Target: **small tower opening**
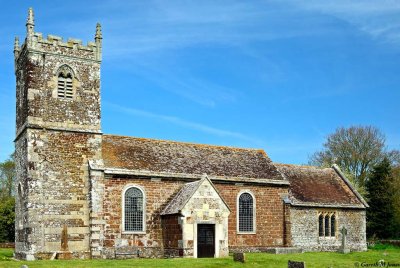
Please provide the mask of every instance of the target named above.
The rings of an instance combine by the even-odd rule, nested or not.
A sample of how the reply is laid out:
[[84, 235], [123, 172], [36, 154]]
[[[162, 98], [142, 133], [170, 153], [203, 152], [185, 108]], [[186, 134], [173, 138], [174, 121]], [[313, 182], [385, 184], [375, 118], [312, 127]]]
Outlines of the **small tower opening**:
[[59, 69], [58, 74], [58, 79], [57, 94], [58, 98], [65, 99], [73, 99], [73, 82], [72, 84], [73, 78], [73, 73], [72, 69], [68, 66], [64, 65]]

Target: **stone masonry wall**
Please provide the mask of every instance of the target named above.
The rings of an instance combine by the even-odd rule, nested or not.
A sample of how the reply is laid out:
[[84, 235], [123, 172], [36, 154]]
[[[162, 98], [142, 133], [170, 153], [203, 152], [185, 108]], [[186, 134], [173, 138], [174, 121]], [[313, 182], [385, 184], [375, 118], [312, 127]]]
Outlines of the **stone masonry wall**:
[[[104, 252], [107, 258], [114, 258], [115, 246], [126, 245], [135, 249], [140, 248], [142, 256], [150, 257], [163, 254], [163, 236], [160, 213], [186, 182], [173, 179], [122, 178], [105, 178], [104, 183], [105, 187], [105, 191], [103, 211], [105, 224], [104, 231]], [[284, 213], [281, 195], [287, 195], [287, 187], [276, 187], [245, 185], [221, 184], [214, 181], [214, 185], [228, 205], [231, 210], [228, 220], [228, 232], [229, 246], [231, 250], [246, 251], [260, 251], [267, 247], [283, 246], [283, 233]], [[146, 200], [146, 234], [125, 234], [121, 233], [122, 227], [122, 194], [123, 190], [127, 185], [138, 186], [145, 190]], [[238, 195], [241, 190], [248, 190], [252, 192], [256, 198], [256, 205], [257, 209], [256, 218], [256, 227], [257, 229], [255, 234], [237, 234], [236, 204]]]
[[[68, 246], [74, 257], [89, 257], [89, 180], [88, 159], [101, 159], [100, 98], [101, 29], [98, 25], [94, 42], [89, 42], [87, 46], [83, 46], [81, 40], [69, 39], [66, 43], [59, 37], [50, 35], [44, 39], [41, 33], [34, 32], [34, 23], [33, 12], [30, 8], [27, 24], [27, 34], [24, 44], [20, 47], [17, 40], [14, 46], [16, 82], [16, 153], [17, 173], [16, 240], [16, 257], [24, 259], [49, 258], [52, 254], [61, 250], [61, 235], [63, 226], [67, 226], [67, 234]], [[58, 94], [58, 78], [60, 67], [66, 65], [72, 70], [72, 99], [60, 98]]]
[[[64, 53], [57, 55], [49, 54], [53, 49], [54, 46], [38, 43], [42, 45], [35, 48], [41, 51], [27, 53], [21, 56], [18, 61], [17, 80], [17, 130], [20, 131], [26, 122], [30, 126], [36, 126], [49, 128], [70, 129], [85, 131], [99, 131], [100, 127], [100, 63], [90, 60], [86, 54], [79, 50], [67, 49], [68, 48], [61, 49], [56, 53]], [[57, 98], [57, 92], [58, 68], [64, 64], [68, 65], [74, 71], [73, 84], [73, 88], [74, 96], [73, 100]], [[71, 53], [66, 53], [66, 51], [71, 51]]]
[[[261, 251], [268, 247], [272, 247], [283, 246], [284, 220], [284, 205], [281, 196], [287, 195], [287, 187], [275, 187], [247, 185], [243, 186], [239, 185], [213, 183], [231, 210], [228, 226], [229, 230], [229, 246], [231, 251]], [[255, 196], [256, 214], [256, 232], [253, 234], [237, 234], [237, 212], [236, 208], [237, 204], [237, 197], [239, 192], [244, 190], [249, 191]]]
[[183, 231], [183, 235], [180, 247], [184, 248], [184, 256], [191, 257], [195, 257], [199, 256], [197, 245], [197, 238], [198, 224], [212, 224], [214, 227], [214, 251], [215, 257], [227, 257], [229, 253], [228, 242], [228, 217], [230, 213], [229, 209], [221, 199], [218, 193], [214, 188], [208, 179], [203, 179], [197, 189], [197, 190], [187, 202], [182, 211], [182, 216], [181, 224]]
[[183, 251], [182, 247], [179, 247], [179, 241], [182, 241], [182, 228], [180, 222], [179, 224], [179, 219], [180, 215], [174, 214], [176, 215], [166, 215], [162, 216], [162, 231], [164, 252], [165, 256], [172, 257], [183, 256]]
[[[27, 162], [28, 172], [26, 178], [20, 177], [21, 181], [26, 181], [24, 189], [27, 219], [23, 221], [22, 228], [17, 225], [17, 236], [24, 235], [23, 239], [17, 239], [16, 252], [23, 258], [28, 255], [37, 258], [49, 258], [55, 252], [61, 251], [61, 236], [63, 225], [67, 225], [69, 250], [77, 257], [89, 257], [89, 243], [88, 176], [88, 159], [99, 157], [101, 141], [101, 135], [27, 129], [26, 136], [28, 153]], [[18, 213], [17, 219], [19, 220], [22, 214]], [[24, 142], [24, 138], [18, 142]]]
[[[104, 181], [105, 192], [103, 204], [103, 212], [105, 224], [104, 231], [104, 253], [107, 258], [114, 258], [115, 254], [115, 248], [120, 248], [117, 250], [126, 250], [124, 248], [134, 251], [140, 250], [139, 256], [148, 257], [163, 257], [163, 236], [160, 212], [177, 193], [183, 185], [183, 181], [140, 178], [108, 178], [106, 177]], [[129, 185], [141, 187], [145, 191], [146, 205], [146, 234], [126, 234], [122, 233], [122, 197], [123, 189]]]
[[[340, 231], [343, 226], [347, 229], [347, 245], [351, 251], [363, 251], [367, 250], [366, 239], [366, 225], [365, 210], [349, 209], [336, 209], [291, 207], [291, 222], [292, 244], [293, 246], [302, 248], [306, 251], [338, 251], [342, 243], [342, 236]], [[318, 228], [318, 213], [326, 211], [331, 212], [336, 212], [336, 235], [333, 237], [319, 237]]]
[[32, 231], [30, 227], [28, 227], [28, 212], [27, 208], [28, 200], [27, 196], [28, 192], [28, 152], [26, 133], [25, 131], [16, 142], [15, 159], [16, 180], [15, 184], [16, 194], [15, 211], [17, 212], [15, 216], [15, 246], [16, 252], [27, 252], [31, 250], [30, 241], [28, 240], [28, 236]]

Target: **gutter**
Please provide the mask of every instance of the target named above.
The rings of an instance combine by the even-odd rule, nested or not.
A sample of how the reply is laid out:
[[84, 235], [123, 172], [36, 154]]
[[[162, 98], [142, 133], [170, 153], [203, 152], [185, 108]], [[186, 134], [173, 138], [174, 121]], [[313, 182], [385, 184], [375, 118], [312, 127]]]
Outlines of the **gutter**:
[[[155, 178], [173, 178], [191, 180], [197, 180], [203, 178], [204, 174], [173, 173], [167, 172], [157, 172], [145, 170], [135, 170], [116, 168], [109, 168], [105, 167], [101, 164], [96, 163], [93, 161], [89, 161], [89, 165], [91, 170], [103, 171], [105, 175], [122, 175], [135, 176]], [[235, 177], [209, 176], [213, 182], [232, 182], [240, 184], [251, 184], [274, 185], [280, 185], [289, 186], [289, 180], [275, 180], [263, 179]]]

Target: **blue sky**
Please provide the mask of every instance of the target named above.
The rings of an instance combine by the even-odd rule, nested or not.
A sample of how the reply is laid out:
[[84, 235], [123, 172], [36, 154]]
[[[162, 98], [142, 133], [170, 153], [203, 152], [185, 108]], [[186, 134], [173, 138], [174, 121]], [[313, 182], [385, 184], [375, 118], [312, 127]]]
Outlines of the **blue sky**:
[[15, 133], [15, 82], [12, 50], [14, 37], [19, 36], [23, 41], [28, 7], [34, 7], [36, 32], [83, 39], [84, 43], [93, 40], [97, 21], [102, 24], [103, 37], [102, 88], [102, 129], [104, 133], [211, 144], [264, 149], [274, 162], [306, 164], [310, 155], [321, 148], [325, 138], [337, 128], [355, 125], [374, 125], [386, 135], [388, 149], [400, 149], [400, 1], [169, 1], [125, 1], [115, 0], [93, 1], [37, 1], [8, 1], [1, 6], [0, 21], [0, 161], [6, 159], [12, 152]]

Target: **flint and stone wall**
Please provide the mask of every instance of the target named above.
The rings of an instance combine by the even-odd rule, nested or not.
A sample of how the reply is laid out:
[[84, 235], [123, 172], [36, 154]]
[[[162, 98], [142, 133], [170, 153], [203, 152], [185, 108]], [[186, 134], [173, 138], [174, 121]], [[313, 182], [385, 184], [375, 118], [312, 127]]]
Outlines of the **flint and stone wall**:
[[[22, 208], [17, 214], [16, 221], [16, 253], [18, 258], [50, 258], [53, 253], [61, 251], [61, 237], [63, 226], [67, 225], [69, 250], [77, 257], [89, 257], [89, 207], [88, 199], [89, 179], [87, 159], [95, 157], [101, 142], [101, 135], [27, 129], [26, 134], [28, 157], [25, 156], [28, 169], [26, 177], [19, 176], [17, 183], [21, 183], [23, 194], [17, 196], [17, 209]], [[17, 169], [17, 173], [21, 174], [26, 171]], [[23, 155], [16, 157], [23, 159]]]
[[[342, 235], [340, 232], [343, 226], [347, 229], [347, 244], [346, 244], [351, 251], [367, 251], [366, 236], [366, 215], [365, 210], [359, 209], [333, 209], [302, 207], [291, 207], [291, 222], [292, 244], [295, 247], [299, 247], [306, 251], [338, 251], [342, 244]], [[331, 212], [336, 212], [336, 235], [333, 237], [319, 237], [318, 224], [318, 213], [326, 211]]]
[[[84, 47], [79, 40], [70, 40], [64, 44], [61, 38], [53, 36], [44, 39], [40, 33], [33, 33], [27, 36], [25, 45], [15, 48], [16, 98], [16, 185], [17, 189], [16, 206], [16, 257], [22, 259], [44, 259], [66, 251], [73, 257], [90, 257], [89, 200], [89, 176], [88, 159], [101, 159], [100, 102], [100, 65], [96, 44], [92, 43]], [[57, 97], [58, 68], [66, 63], [73, 71], [73, 99], [61, 99]], [[67, 227], [66, 243], [61, 247], [63, 225]]]

